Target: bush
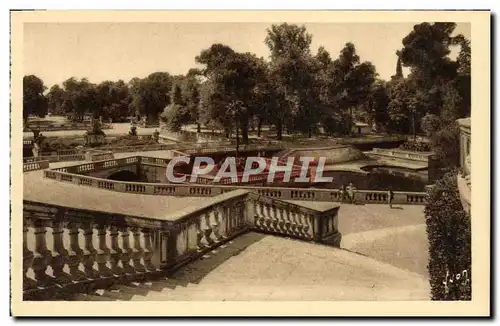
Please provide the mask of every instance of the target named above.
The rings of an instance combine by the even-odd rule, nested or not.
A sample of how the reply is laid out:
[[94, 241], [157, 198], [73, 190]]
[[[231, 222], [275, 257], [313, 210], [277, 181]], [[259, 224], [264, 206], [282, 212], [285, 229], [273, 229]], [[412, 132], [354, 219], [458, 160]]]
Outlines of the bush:
[[399, 147], [402, 149], [412, 151], [422, 152], [426, 152], [431, 151], [431, 147], [429, 143], [420, 141], [406, 141]]
[[[470, 217], [463, 209], [458, 191], [456, 179], [458, 170], [450, 171], [429, 190], [429, 197], [425, 209], [426, 225], [429, 242], [429, 263], [428, 268], [429, 272], [432, 300], [471, 300], [471, 259], [470, 226]], [[457, 273], [459, 278], [457, 281]]]

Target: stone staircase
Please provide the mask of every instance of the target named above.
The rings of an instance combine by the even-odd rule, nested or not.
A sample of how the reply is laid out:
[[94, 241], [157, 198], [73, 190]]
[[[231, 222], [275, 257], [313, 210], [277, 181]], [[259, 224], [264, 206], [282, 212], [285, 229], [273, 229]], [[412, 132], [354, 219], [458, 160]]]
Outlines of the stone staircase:
[[149, 281], [113, 285], [105, 289], [101, 289], [86, 293], [74, 294], [64, 299], [70, 301], [191, 301], [306, 300], [428, 300], [428, 281], [419, 275], [373, 259], [344, 250], [297, 240], [249, 232], [221, 246], [174, 272]]
[[[199, 259], [172, 273], [167, 273], [163, 276], [142, 282], [133, 282], [121, 284], [115, 284], [105, 289], [100, 289], [94, 290], [88, 293], [78, 293], [72, 294], [64, 298], [64, 300], [73, 301], [153, 301], [177, 300], [184, 297], [189, 298], [193, 291], [200, 292], [199, 281], [214, 269], [243, 251], [251, 244], [261, 239], [264, 236], [256, 233], [242, 235], [237, 241], [234, 240], [220, 246], [204, 255]], [[202, 290], [211, 291], [206, 286]]]

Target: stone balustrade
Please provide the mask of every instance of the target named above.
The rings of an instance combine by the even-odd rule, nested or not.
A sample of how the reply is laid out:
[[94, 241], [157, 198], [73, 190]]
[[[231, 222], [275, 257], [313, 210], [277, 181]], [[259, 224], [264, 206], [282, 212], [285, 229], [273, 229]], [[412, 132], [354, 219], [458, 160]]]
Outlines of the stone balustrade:
[[252, 230], [286, 236], [338, 246], [340, 241], [337, 225], [338, 206], [323, 212], [257, 195], [244, 190], [236, 190], [221, 194], [160, 219], [78, 209], [24, 200], [23, 211], [23, 288], [25, 300], [44, 300], [64, 297], [64, 293], [87, 292], [117, 283], [125, 283], [142, 280], [172, 271], [245, 232]]
[[432, 155], [431, 153], [427, 154], [418, 153], [406, 151], [398, 150], [391, 150], [378, 148], [374, 148], [372, 152], [377, 155], [388, 156], [388, 157], [404, 159], [421, 161], [423, 162], [427, 162], [430, 155]]
[[49, 161], [45, 160], [40, 160], [36, 161], [27, 163], [23, 163], [23, 172], [27, 172], [32, 171], [45, 169], [49, 168]]
[[[110, 161], [105, 161], [81, 164], [75, 167], [67, 167], [63, 169], [44, 170], [44, 177], [64, 182], [68, 182], [91, 187], [102, 188], [119, 192], [134, 193], [153, 195], [182, 196], [189, 196], [210, 197], [219, 195], [232, 190], [243, 189], [271, 198], [286, 200], [320, 201], [335, 202], [341, 202], [340, 191], [333, 189], [325, 189], [277, 187], [242, 185], [187, 184], [172, 184], [129, 182], [103, 179], [80, 174], [91, 172], [114, 162], [119, 166], [133, 164], [141, 159], [140, 157], [129, 157], [129, 158]], [[367, 190], [356, 190], [354, 194], [356, 203], [365, 204], [387, 204], [387, 191]], [[404, 204], [425, 205], [426, 192], [396, 192], [394, 194], [393, 204]]]
[[113, 160], [114, 158], [114, 153], [111, 151], [92, 150], [85, 152], [85, 160], [88, 161], [96, 161]]
[[81, 161], [85, 160], [85, 154], [70, 154], [68, 155], [57, 155], [39, 156], [35, 158], [29, 157], [23, 159], [24, 162], [29, 162], [35, 159], [36, 160], [42, 160], [51, 162], [55, 162], [76, 161]]
[[52, 298], [65, 292], [86, 292], [96, 288], [108, 286], [117, 282], [130, 282], [144, 279], [149, 276], [159, 274], [163, 263], [161, 259], [162, 236], [169, 228], [167, 221], [98, 212], [86, 211], [34, 202], [24, 201], [23, 214], [23, 288], [25, 300], [42, 300]]
[[267, 197], [256, 196], [252, 193], [249, 197], [249, 210], [250, 218], [253, 218], [252, 225], [254, 229], [262, 232], [283, 235], [296, 238], [330, 244], [336, 246], [340, 246], [341, 235], [338, 231], [338, 212], [339, 206], [327, 210], [323, 212], [303, 207]]

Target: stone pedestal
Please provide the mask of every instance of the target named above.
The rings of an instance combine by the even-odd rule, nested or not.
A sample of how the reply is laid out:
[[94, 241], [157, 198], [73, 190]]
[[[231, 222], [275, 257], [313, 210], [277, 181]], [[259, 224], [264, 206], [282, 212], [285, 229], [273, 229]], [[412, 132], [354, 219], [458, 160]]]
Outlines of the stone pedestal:
[[97, 134], [87, 133], [85, 136], [85, 144], [88, 146], [92, 147], [99, 146], [105, 144], [105, 135], [103, 134]]

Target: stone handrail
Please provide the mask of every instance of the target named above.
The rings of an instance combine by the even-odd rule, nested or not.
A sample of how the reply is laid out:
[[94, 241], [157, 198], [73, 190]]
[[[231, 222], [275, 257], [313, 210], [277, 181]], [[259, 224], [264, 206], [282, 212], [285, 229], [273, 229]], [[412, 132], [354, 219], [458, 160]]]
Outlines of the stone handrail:
[[[105, 189], [120, 192], [154, 195], [211, 197], [233, 190], [242, 189], [256, 192], [261, 195], [277, 199], [288, 200], [320, 201], [339, 202], [342, 200], [339, 190], [331, 189], [324, 189], [276, 187], [229, 185], [177, 184], [173, 184], [130, 182], [102, 179], [74, 173], [79, 173], [92, 171], [96, 169], [96, 164], [111, 164], [109, 162], [126, 162], [116, 164], [130, 164], [138, 162], [139, 157], [131, 157], [124, 159], [91, 163], [86, 163], [78, 166], [77, 171], [73, 172], [67, 168], [48, 170], [44, 170], [44, 177], [64, 182], [68, 182], [80, 185]], [[358, 203], [373, 204], [388, 204], [387, 191], [367, 190], [356, 190], [354, 193], [354, 202]], [[404, 192], [394, 191], [393, 204], [408, 204], [425, 205], [426, 192]]]
[[244, 190], [237, 190], [217, 196], [161, 219], [131, 216], [78, 209], [24, 200], [23, 211], [23, 292], [25, 300], [46, 300], [68, 292], [88, 292], [120, 282], [133, 282], [174, 270], [243, 233], [252, 230], [288, 236], [338, 246], [341, 240], [337, 228], [338, 207], [324, 211], [320, 211], [252, 194]]
[[33, 171], [38, 170], [46, 169], [49, 168], [49, 161], [45, 160], [40, 160], [38, 161], [26, 163], [23, 163], [23, 172]]

